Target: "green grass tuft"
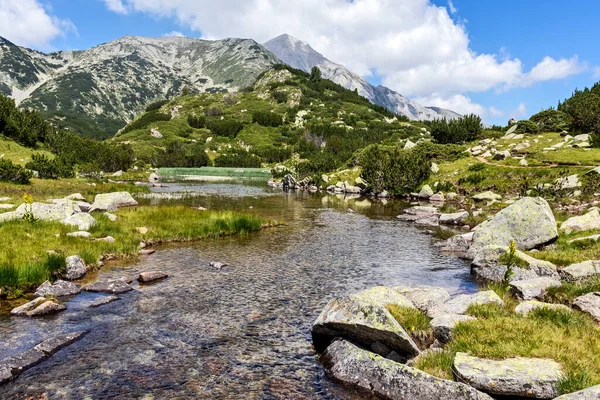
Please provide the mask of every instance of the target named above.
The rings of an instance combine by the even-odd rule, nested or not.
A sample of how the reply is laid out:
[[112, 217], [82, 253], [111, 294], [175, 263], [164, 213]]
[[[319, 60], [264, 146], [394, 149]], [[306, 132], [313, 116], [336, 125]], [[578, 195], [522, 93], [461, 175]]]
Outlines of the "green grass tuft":
[[433, 331], [430, 323], [430, 319], [422, 312], [416, 308], [408, 307], [402, 307], [391, 303], [387, 308], [400, 325], [409, 333], [421, 349], [427, 348], [433, 341]]

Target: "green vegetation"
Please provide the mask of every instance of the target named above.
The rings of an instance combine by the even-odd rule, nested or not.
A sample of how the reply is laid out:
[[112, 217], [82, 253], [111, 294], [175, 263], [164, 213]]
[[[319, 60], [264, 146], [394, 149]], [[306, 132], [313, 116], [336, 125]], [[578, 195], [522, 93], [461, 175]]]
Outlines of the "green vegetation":
[[445, 119], [437, 120], [431, 122], [430, 127], [431, 133], [436, 142], [444, 144], [451, 143], [463, 143], [475, 140], [482, 132], [483, 128], [481, 118], [473, 114], [461, 118], [449, 120]]
[[453, 330], [453, 337], [442, 353], [431, 353], [417, 359], [416, 367], [434, 375], [447, 379], [452, 377], [452, 365], [456, 352], [464, 352], [477, 357], [500, 359], [518, 356], [527, 357], [549, 358], [561, 363], [565, 372], [565, 377], [561, 382], [560, 388], [562, 393], [572, 392], [600, 383], [600, 329], [590, 317], [576, 311], [560, 311], [548, 309], [537, 309], [525, 317], [514, 313], [514, 301], [501, 306], [497, 305], [473, 305], [467, 312], [478, 320], [458, 323]]
[[32, 176], [31, 172], [26, 170], [21, 166], [14, 164], [10, 160], [0, 159], [0, 181], [5, 181], [12, 182], [20, 184], [28, 184]]
[[386, 308], [398, 322], [411, 336], [419, 346], [423, 350], [433, 343], [433, 331], [428, 317], [424, 313], [417, 309], [412, 307], [402, 307], [395, 304], [390, 304]]
[[[5, 244], [0, 255], [0, 286], [3, 295], [19, 295], [22, 291], [31, 289], [46, 280], [58, 278], [63, 270], [65, 256], [77, 254], [83, 256], [88, 263], [96, 263], [102, 255], [110, 254], [122, 257], [132, 257], [137, 254], [140, 241], [151, 243], [191, 241], [233, 234], [244, 234], [261, 229], [264, 221], [258, 216], [227, 212], [201, 211], [181, 206], [163, 206], [159, 207], [141, 207], [118, 210], [118, 219], [113, 222], [101, 214], [94, 215], [98, 222], [90, 231], [94, 239], [109, 236], [116, 238], [114, 243], [65, 236], [73, 228], [56, 222], [51, 222], [18, 220], [0, 224], [0, 239]], [[148, 233], [143, 236], [135, 229], [142, 226], [148, 228]], [[53, 250], [59, 255], [51, 256], [47, 255], [47, 250]]]

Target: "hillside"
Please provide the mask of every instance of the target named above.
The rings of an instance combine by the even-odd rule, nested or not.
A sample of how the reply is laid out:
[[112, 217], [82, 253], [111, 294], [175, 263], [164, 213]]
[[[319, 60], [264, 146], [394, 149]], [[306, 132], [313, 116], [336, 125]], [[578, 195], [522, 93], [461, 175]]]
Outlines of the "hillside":
[[186, 85], [192, 92], [216, 92], [239, 89], [251, 85], [259, 74], [278, 61], [273, 55], [253, 40], [245, 39], [228, 39], [212, 41], [188, 38], [174, 37], [154, 39], [138, 37], [125, 37], [84, 51], [62, 52], [46, 54], [18, 46], [0, 37], [0, 92], [13, 97], [20, 106], [33, 108], [40, 111], [57, 126], [63, 127], [87, 136], [102, 138], [110, 137], [143, 110], [146, 105], [156, 99], [168, 98], [179, 94]]
[[308, 72], [316, 66], [322, 71], [323, 77], [341, 85], [346, 88], [352, 90], [356, 89], [360, 95], [368, 99], [373, 103], [386, 108], [396, 114], [405, 116], [412, 120], [432, 120], [442, 118], [457, 118], [461, 116], [453, 111], [435, 107], [426, 107], [405, 97], [398, 93], [384, 86], [373, 86], [360, 76], [341, 65], [331, 61], [315, 50], [308, 44], [289, 35], [283, 34], [265, 43], [264, 46], [283, 62], [295, 68]]

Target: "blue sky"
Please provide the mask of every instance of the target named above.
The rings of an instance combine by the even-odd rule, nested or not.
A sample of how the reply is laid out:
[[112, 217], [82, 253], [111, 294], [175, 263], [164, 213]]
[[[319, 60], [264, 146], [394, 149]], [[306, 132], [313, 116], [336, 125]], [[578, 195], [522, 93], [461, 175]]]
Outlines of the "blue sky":
[[496, 1], [474, 0], [356, 0], [225, 0], [217, 2], [205, 0], [0, 0], [0, 34], [17, 43], [45, 51], [83, 49], [127, 35], [159, 37], [174, 31], [193, 37], [216, 38], [231, 36], [250, 37], [263, 42], [282, 33], [289, 33], [309, 43], [333, 61], [340, 62], [376, 84], [381, 83], [427, 105], [445, 106], [461, 112], [478, 112], [489, 123], [504, 123], [511, 117], [524, 118], [569, 96], [576, 87], [589, 86], [599, 79], [600, 56], [596, 42], [600, 34], [600, 25], [596, 21], [600, 13], [600, 2], [596, 0], [579, 0], [575, 3], [562, 0], [510, 0]]

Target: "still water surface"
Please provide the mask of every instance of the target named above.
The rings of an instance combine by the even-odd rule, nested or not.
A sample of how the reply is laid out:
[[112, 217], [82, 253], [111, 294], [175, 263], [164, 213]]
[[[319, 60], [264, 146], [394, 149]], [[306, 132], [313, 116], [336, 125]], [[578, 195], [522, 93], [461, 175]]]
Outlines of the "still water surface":
[[[311, 347], [310, 326], [325, 304], [332, 298], [377, 285], [433, 285], [445, 287], [452, 293], [475, 291], [468, 267], [454, 256], [441, 254], [431, 245], [433, 239], [417, 228], [394, 218], [406, 204], [394, 201], [376, 202], [301, 192], [283, 193], [266, 188], [262, 185], [212, 184], [201, 185], [170, 185], [155, 192], [192, 191], [197, 195], [177, 202], [214, 209], [232, 209], [254, 213], [284, 222], [283, 226], [248, 235], [199, 242], [191, 245], [162, 247], [154, 254], [133, 265], [110, 265], [98, 272], [98, 278], [135, 277], [141, 271], [161, 269], [171, 276], [165, 281], [141, 287], [134, 283], [135, 291], [120, 296], [122, 300], [94, 309], [86, 307], [101, 294], [83, 293], [69, 302], [67, 311], [47, 319], [0, 318], [0, 359], [30, 347], [49, 336], [72, 331], [90, 330], [86, 337], [0, 388], [0, 399], [26, 398], [43, 395], [55, 399], [354, 399], [354, 395], [337, 386], [327, 378]], [[213, 260], [231, 265], [219, 271], [207, 266]], [[152, 199], [145, 202], [158, 203], [167, 200]], [[357, 212], [347, 213], [349, 207]]]

